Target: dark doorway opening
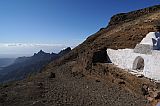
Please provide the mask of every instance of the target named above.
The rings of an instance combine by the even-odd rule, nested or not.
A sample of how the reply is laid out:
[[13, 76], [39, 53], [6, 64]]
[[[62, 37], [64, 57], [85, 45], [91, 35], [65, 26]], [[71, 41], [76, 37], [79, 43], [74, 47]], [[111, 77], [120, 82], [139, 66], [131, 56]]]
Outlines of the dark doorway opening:
[[108, 55], [106, 50], [108, 49], [104, 48], [102, 49], [101, 49], [94, 53], [92, 59], [92, 63], [112, 63]]

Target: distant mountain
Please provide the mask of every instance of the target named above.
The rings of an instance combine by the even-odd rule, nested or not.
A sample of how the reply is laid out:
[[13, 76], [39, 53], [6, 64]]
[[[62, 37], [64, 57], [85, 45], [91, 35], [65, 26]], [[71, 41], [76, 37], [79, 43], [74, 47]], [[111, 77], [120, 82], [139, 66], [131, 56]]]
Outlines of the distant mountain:
[[69, 47], [59, 52], [58, 54], [54, 53], [45, 53], [45, 52], [41, 50], [37, 53], [34, 53], [34, 55], [30, 57], [20, 57], [15, 60], [14, 63], [0, 70], [0, 72], [2, 76], [0, 76], [0, 82], [5, 82], [17, 80], [20, 80], [31, 74], [34, 74], [38, 72], [47, 64], [51, 61], [52, 61], [62, 56], [71, 51], [71, 48]]
[[0, 67], [5, 67], [13, 63], [15, 59], [16, 58], [0, 58]]

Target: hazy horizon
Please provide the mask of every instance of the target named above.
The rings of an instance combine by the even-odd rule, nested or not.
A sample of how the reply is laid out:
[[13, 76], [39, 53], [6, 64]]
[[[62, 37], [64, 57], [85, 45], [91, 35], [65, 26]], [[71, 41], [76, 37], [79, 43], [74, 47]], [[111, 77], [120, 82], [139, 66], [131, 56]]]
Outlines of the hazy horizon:
[[[159, 4], [159, 1], [141, 0], [142, 1], [136, 0], [125, 0], [121, 1], [113, 0], [110, 1], [106, 0], [0, 0], [0, 41], [0, 57], [6, 57], [7, 55], [11, 57], [27, 55], [31, 55], [36, 52], [42, 49], [47, 52], [58, 52], [62, 49], [66, 47], [74, 47], [83, 42], [87, 37], [96, 32], [101, 28], [106, 26], [112, 16], [118, 13], [128, 12], [142, 8], [151, 6]], [[39, 46], [35, 46], [39, 44]]]
[[73, 48], [73, 46], [70, 46], [58, 44], [39, 44], [23, 43], [0, 43], [0, 58], [15, 58], [25, 56], [31, 56], [35, 53], [40, 52], [38, 51], [43, 50], [45, 52], [50, 53], [54, 52], [52, 53], [57, 53], [61, 51], [61, 50], [66, 48], [69, 47]]

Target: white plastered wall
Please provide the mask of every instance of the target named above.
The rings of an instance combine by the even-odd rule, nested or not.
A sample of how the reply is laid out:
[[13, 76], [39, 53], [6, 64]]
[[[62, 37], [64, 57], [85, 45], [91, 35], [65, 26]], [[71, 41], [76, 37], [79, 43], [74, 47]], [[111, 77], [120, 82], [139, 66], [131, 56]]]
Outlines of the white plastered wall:
[[160, 80], [160, 52], [155, 50], [151, 52], [153, 53], [151, 54], [145, 54], [135, 53], [134, 54], [133, 49], [121, 49], [115, 50], [111, 49], [107, 49], [107, 52], [109, 57], [112, 62], [113, 63], [119, 67], [123, 69], [127, 69], [135, 71], [137, 70], [133, 70], [133, 66], [134, 60], [137, 58], [135, 57], [141, 56], [144, 60], [144, 69], [141, 74], [142, 74], [147, 77], [152, 79], [159, 80]]

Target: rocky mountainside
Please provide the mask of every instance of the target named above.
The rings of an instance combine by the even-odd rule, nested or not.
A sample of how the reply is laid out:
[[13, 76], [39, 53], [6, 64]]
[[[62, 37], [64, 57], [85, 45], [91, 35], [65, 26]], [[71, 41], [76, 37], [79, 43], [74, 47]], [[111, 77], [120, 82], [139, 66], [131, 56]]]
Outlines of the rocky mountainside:
[[137, 18], [138, 17], [144, 16], [144, 15], [153, 13], [159, 10], [160, 6], [158, 5], [155, 6], [146, 8], [135, 11], [134, 11], [127, 13], [123, 13], [117, 14], [111, 17], [111, 21], [109, 22], [109, 26], [111, 26], [114, 25], [112, 26], [119, 24], [123, 24], [123, 23], [131, 21]]
[[56, 54], [57, 53], [45, 53], [45, 52], [41, 50], [37, 53], [36, 52], [33, 56], [29, 57], [20, 57], [16, 59], [14, 63], [6, 67], [1, 70], [0, 69], [0, 73], [3, 75], [1, 76], [0, 77], [0, 82], [6, 82], [10, 81], [19, 80], [23, 79], [29, 75], [33, 75], [40, 71], [42, 68], [50, 62], [57, 59], [66, 54], [70, 52], [71, 50], [71, 48], [69, 47], [65, 49]]
[[160, 21], [160, 5], [151, 7], [131, 12], [119, 14], [112, 17], [109, 24], [106, 28], [102, 28], [96, 33], [90, 36], [81, 44], [75, 48], [69, 53], [54, 61], [45, 66], [41, 72], [34, 76], [29, 77], [22, 81], [5, 84], [1, 86], [0, 91], [0, 101], [1, 105], [8, 106], [144, 106], [148, 104], [152, 104], [154, 106], [159, 99], [159, 95], [153, 96], [151, 102], [146, 99], [147, 95], [151, 95], [149, 89], [158, 89], [159, 85], [153, 82], [146, 78], [142, 77], [137, 77], [128, 73], [128, 72], [117, 67], [111, 64], [107, 55], [106, 49], [109, 48], [115, 49], [124, 48], [134, 48], [136, 44], [140, 42], [144, 36], [145, 37], [148, 32], [155, 31], [155, 25], [158, 25]]

